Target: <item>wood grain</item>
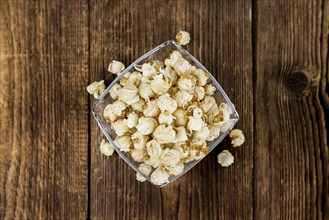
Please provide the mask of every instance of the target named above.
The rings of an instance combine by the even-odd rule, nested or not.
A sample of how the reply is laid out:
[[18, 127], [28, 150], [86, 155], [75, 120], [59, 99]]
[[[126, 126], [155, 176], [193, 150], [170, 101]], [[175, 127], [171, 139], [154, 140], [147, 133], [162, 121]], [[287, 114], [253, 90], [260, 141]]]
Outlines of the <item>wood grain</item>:
[[[187, 47], [217, 78], [234, 102], [241, 116], [238, 126], [245, 131], [248, 140], [242, 149], [232, 149], [227, 140], [199, 164], [180, 179], [162, 189], [158, 189], [148, 183], [140, 183], [135, 180], [135, 172], [116, 155], [108, 159], [99, 153], [99, 143], [103, 137], [93, 118], [91, 118], [91, 156], [90, 215], [92, 219], [206, 219], [225, 219], [232, 218], [251, 219], [253, 211], [253, 110], [252, 59], [251, 1], [223, 1], [219, 2], [215, 1], [95, 1], [91, 12], [90, 27], [90, 40], [91, 44], [90, 61], [90, 68], [91, 82], [105, 78], [109, 84], [114, 77], [106, 71], [109, 62], [114, 59], [121, 60], [127, 65], [155, 46], [167, 40], [172, 39], [179, 30], [188, 30], [192, 36], [192, 41]], [[216, 155], [224, 149], [230, 149], [236, 157], [236, 164], [229, 168], [221, 168], [217, 163]]]
[[328, 86], [328, 1], [317, 1], [257, 1], [255, 5], [254, 51], [255, 61], [255, 114], [255, 159], [254, 197], [255, 201], [254, 214], [255, 219], [265, 219], [269, 217], [273, 219], [328, 219], [328, 179], [328, 152], [327, 133], [328, 123], [325, 119], [325, 111], [328, 119]]
[[88, 82], [88, 9], [85, 1], [0, 1], [0, 102], [1, 106], [0, 117], [0, 145], [1, 149], [0, 160], [1, 177], [0, 182], [0, 219], [54, 219], [87, 218], [88, 190], [87, 154], [88, 150], [88, 103], [85, 88]]

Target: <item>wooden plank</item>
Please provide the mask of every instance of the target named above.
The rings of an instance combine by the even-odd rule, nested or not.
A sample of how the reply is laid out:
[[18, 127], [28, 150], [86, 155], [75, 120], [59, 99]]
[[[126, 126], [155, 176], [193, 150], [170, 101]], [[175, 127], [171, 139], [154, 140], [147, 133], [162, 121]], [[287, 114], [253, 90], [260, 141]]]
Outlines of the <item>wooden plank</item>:
[[58, 219], [87, 218], [88, 190], [88, 96], [85, 91], [88, 81], [88, 10], [86, 1], [0, 1], [0, 82], [0, 152], [0, 219]]
[[[127, 65], [131, 63], [141, 55], [155, 46], [167, 40], [172, 39], [179, 30], [188, 30], [192, 36], [192, 41], [187, 47], [217, 78], [236, 105], [241, 117], [238, 127], [246, 132], [247, 141], [243, 147], [236, 149], [232, 149], [228, 139], [224, 142], [191, 171], [178, 180], [160, 190], [148, 183], [140, 183], [135, 180], [135, 173], [117, 154], [108, 159], [99, 153], [99, 143], [103, 137], [93, 118], [91, 118], [91, 157], [90, 214], [92, 219], [194, 219], [198, 218], [207, 219], [240, 218], [251, 219], [253, 214], [253, 96], [252, 73], [252, 40], [251, 36], [252, 8], [251, 1], [162, 1], [158, 0], [136, 1], [132, 0], [118, 1], [103, 0], [93, 2], [93, 8], [90, 13], [90, 82], [105, 78], [108, 85], [114, 77], [106, 70], [110, 61], [114, 59], [121, 60]], [[235, 157], [235, 164], [228, 168], [222, 168], [217, 163], [217, 154], [224, 149], [230, 149]]]
[[328, 130], [328, 83], [328, 1], [315, 1], [256, 1], [254, 18], [255, 26], [255, 70], [256, 74], [255, 85], [255, 110], [256, 133], [255, 144], [254, 215], [255, 219], [328, 219], [328, 177]]

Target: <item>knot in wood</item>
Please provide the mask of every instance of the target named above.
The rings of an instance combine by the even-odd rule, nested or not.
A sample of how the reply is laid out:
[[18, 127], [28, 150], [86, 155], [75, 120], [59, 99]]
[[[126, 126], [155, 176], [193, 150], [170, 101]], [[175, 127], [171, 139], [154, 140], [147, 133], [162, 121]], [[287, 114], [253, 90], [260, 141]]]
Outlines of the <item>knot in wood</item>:
[[317, 71], [312, 68], [306, 68], [306, 69], [294, 71], [289, 74], [286, 78], [286, 84], [289, 89], [297, 95], [302, 96], [307, 96], [310, 92], [312, 88], [316, 87], [319, 83], [319, 79], [320, 75], [318, 71]]

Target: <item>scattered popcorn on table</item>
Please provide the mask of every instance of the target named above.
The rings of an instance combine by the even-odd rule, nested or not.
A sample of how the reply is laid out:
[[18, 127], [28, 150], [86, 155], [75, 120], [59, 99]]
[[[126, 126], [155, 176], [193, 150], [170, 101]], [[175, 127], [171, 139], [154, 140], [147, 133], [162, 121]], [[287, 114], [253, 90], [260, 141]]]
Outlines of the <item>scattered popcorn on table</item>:
[[101, 143], [100, 148], [101, 153], [107, 156], [112, 156], [114, 152], [114, 148], [111, 144], [111, 143], [105, 141], [105, 139], [103, 139]]
[[94, 82], [88, 86], [87, 87], [87, 92], [92, 95], [93, 95], [95, 99], [98, 99], [104, 91], [106, 88], [105, 83], [104, 85], [104, 80], [102, 80], [98, 82], [96, 81]]
[[184, 31], [180, 31], [176, 36], [175, 38], [178, 44], [181, 45], [185, 45], [189, 43], [190, 41], [190, 34], [188, 32]]
[[232, 130], [229, 134], [229, 136], [231, 139], [232, 146], [235, 147], [241, 146], [245, 141], [245, 137], [244, 135], [240, 129], [236, 129]]
[[114, 60], [109, 64], [108, 71], [114, 74], [118, 74], [122, 72], [125, 68], [125, 66], [122, 62]]
[[234, 158], [232, 154], [227, 150], [223, 150], [217, 157], [218, 161], [219, 164], [224, 167], [227, 167], [234, 163]]

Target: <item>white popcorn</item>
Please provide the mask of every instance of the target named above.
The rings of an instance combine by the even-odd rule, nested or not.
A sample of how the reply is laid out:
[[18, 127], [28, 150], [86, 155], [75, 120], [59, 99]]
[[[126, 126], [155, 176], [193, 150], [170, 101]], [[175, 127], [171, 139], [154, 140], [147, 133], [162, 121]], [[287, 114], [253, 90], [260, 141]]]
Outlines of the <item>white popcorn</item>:
[[173, 123], [173, 120], [176, 118], [172, 115], [171, 114], [171, 113], [167, 111], [163, 111], [165, 112], [161, 112], [158, 118], [159, 123], [162, 124], [168, 124], [168, 125]]
[[[190, 160], [199, 160], [203, 158], [208, 153], [209, 149], [207, 147], [206, 142], [202, 141], [199, 141], [191, 143], [189, 154]], [[183, 161], [186, 162], [188, 161]]]
[[175, 38], [178, 44], [181, 45], [185, 45], [189, 43], [190, 41], [190, 34], [188, 32], [184, 31], [180, 31], [176, 36]]
[[205, 95], [205, 91], [203, 87], [199, 86], [196, 86], [194, 92], [194, 96], [197, 100], [198, 101], [202, 101], [200, 100], [204, 99]]
[[185, 128], [186, 127], [180, 126], [175, 128], [176, 132], [176, 137], [174, 141], [173, 142], [173, 143], [177, 143], [187, 141], [188, 139]]
[[131, 151], [131, 157], [132, 157], [134, 161], [139, 162], [143, 162], [146, 155], [146, 151], [145, 150], [141, 150], [133, 149]]
[[157, 72], [154, 66], [153, 66], [149, 63], [144, 63], [142, 66], [142, 72], [143, 76], [149, 78], [147, 79], [152, 79], [156, 74]]
[[193, 137], [200, 140], [205, 141], [208, 137], [210, 133], [209, 129], [206, 125], [205, 123], [204, 125], [200, 131], [194, 131], [193, 133]]
[[175, 126], [185, 126], [188, 120], [188, 117], [186, 117], [186, 110], [185, 110], [181, 108], [177, 108], [177, 109], [173, 114], [174, 118], [175, 116], [175, 120], [174, 122]]
[[201, 103], [201, 108], [207, 113], [215, 106], [217, 108], [216, 102], [214, 98], [215, 97], [210, 96], [206, 96], [202, 102]]
[[227, 167], [234, 163], [234, 158], [232, 154], [227, 150], [223, 150], [217, 157], [218, 161], [219, 164], [224, 167]]
[[125, 65], [121, 62], [114, 60], [113, 59], [112, 63], [109, 64], [108, 71], [114, 74], [118, 74], [122, 72], [125, 68]]
[[179, 152], [174, 149], [165, 148], [161, 153], [160, 158], [160, 159], [162, 163], [166, 166], [170, 166], [178, 164], [180, 160], [180, 156]]
[[140, 134], [138, 131], [133, 134], [132, 134], [131, 138], [133, 143], [134, 148], [138, 150], [140, 150], [144, 149], [148, 140], [148, 136], [147, 136]]
[[128, 131], [129, 133], [129, 127], [124, 123], [123, 119], [118, 119], [118, 120], [111, 124], [111, 126], [115, 132], [118, 136], [122, 136], [126, 134]]
[[177, 82], [178, 78], [177, 74], [176, 73], [170, 66], [166, 66], [165, 70], [164, 68], [163, 70], [161, 67], [160, 72], [162, 74], [169, 79], [170, 79], [171, 85], [173, 85]]
[[152, 62], [151, 60], [151, 65], [155, 68], [157, 73], [161, 71], [159, 70], [162, 68], [164, 68], [164, 63], [162, 61], [158, 60], [153, 60]]
[[167, 78], [162, 75], [164, 74], [159, 74], [158, 76], [157, 74], [151, 82], [151, 87], [152, 91], [158, 95], [161, 95], [167, 93], [167, 92], [171, 86], [171, 84], [170, 79]]
[[145, 107], [143, 111], [143, 114], [148, 117], [155, 117], [159, 115], [160, 114], [160, 110], [158, 106], [158, 100], [152, 100], [147, 102]]
[[234, 146], [232, 147], [237, 147], [242, 145], [245, 141], [245, 137], [241, 130], [239, 129], [236, 129], [232, 130], [229, 134], [230, 139], [231, 137], [231, 144]]
[[211, 96], [213, 95], [216, 90], [216, 87], [215, 87], [210, 84], [206, 85], [205, 84], [204, 88], [206, 95]]
[[149, 159], [145, 161], [145, 163], [153, 167], [154, 168], [158, 168], [161, 164], [160, 158], [158, 157], [150, 157]]
[[182, 75], [184, 73], [189, 73], [195, 68], [191, 68], [191, 64], [185, 59], [182, 56], [178, 51], [173, 51], [170, 55], [170, 57], [165, 60], [165, 65], [173, 67], [173, 68], [176, 72], [178, 75]]
[[177, 103], [177, 106], [182, 108], [186, 108], [190, 101], [192, 100], [193, 96], [193, 95], [186, 91], [183, 91], [181, 90], [177, 92], [175, 96], [175, 99]]
[[151, 140], [146, 143], [146, 147], [148, 155], [151, 157], [156, 158], [160, 157], [160, 155], [162, 151], [162, 149], [161, 145], [157, 140], [153, 139], [154, 140]]
[[107, 142], [103, 139], [101, 143], [100, 148], [101, 153], [107, 156], [112, 156], [114, 152], [114, 147], [110, 144], [112, 143]]
[[128, 114], [126, 119], [123, 120], [123, 121], [127, 126], [127, 127], [131, 128], [136, 127], [136, 126], [138, 123], [139, 118], [138, 114], [134, 113], [136, 112], [132, 112]]
[[163, 144], [171, 143], [175, 140], [176, 136], [176, 132], [175, 131], [171, 125], [165, 125], [163, 124], [158, 126], [153, 133], [154, 138], [160, 143]]
[[151, 88], [151, 85], [147, 83], [142, 83], [139, 88], [138, 91], [139, 94], [143, 99], [148, 100], [153, 97], [154, 97], [155, 94], [153, 92]]
[[233, 122], [233, 119], [231, 119], [227, 121], [222, 125], [220, 126], [221, 132], [225, 133], [228, 129], [230, 129]]
[[109, 95], [110, 93], [111, 98], [115, 100], [118, 99], [119, 91], [122, 87], [121, 85], [117, 83], [118, 84], [115, 84], [109, 91]]
[[150, 135], [154, 130], [158, 124], [153, 118], [143, 117], [142, 116], [139, 120], [138, 125], [136, 127], [140, 134], [145, 135]]
[[196, 108], [193, 109], [193, 117], [197, 119], [201, 119], [203, 114], [203, 112], [201, 108], [196, 107]]
[[224, 110], [228, 111], [229, 114], [232, 114], [234, 112], [232, 110], [227, 103], [221, 103], [218, 108], [220, 110], [224, 111]]
[[169, 177], [170, 175], [162, 168], [157, 168], [151, 175], [151, 180], [154, 184], [158, 185], [162, 185], [169, 182]]
[[192, 74], [196, 77], [197, 81], [197, 85], [199, 86], [203, 86], [206, 85], [207, 81], [209, 77], [209, 74], [206, 72], [200, 69], [196, 69]]
[[212, 141], [220, 135], [221, 129], [219, 125], [212, 125], [210, 126], [209, 127], [209, 134], [206, 140], [208, 141]]
[[91, 84], [87, 86], [87, 92], [91, 95], [93, 95], [95, 99], [98, 99], [104, 91], [106, 87], [104, 83], [104, 80], [102, 80], [98, 82], [96, 81]]
[[113, 113], [114, 114], [118, 116], [120, 116], [124, 113], [123, 112], [127, 107], [127, 106], [124, 102], [117, 100], [119, 101], [116, 101], [112, 102], [114, 103], [107, 105], [110, 106], [109, 109], [110, 107]]
[[[152, 167], [150, 165], [143, 163], [138, 166], [138, 170], [142, 172], [143, 174], [147, 176], [151, 173], [152, 169]], [[136, 180], [140, 181], [141, 182], [147, 181], [146, 180], [146, 178], [141, 175], [141, 174], [137, 172], [136, 175]]]
[[197, 81], [195, 77], [189, 74], [184, 74], [178, 79], [177, 84], [178, 88], [181, 90], [186, 91], [190, 93], [192, 93], [193, 92]]
[[114, 122], [118, 119], [118, 115], [117, 115], [113, 113], [112, 104], [107, 105], [104, 109], [103, 114], [105, 120], [107, 121]]
[[174, 148], [179, 154], [180, 155], [180, 159], [182, 159], [186, 158], [189, 154], [189, 142], [187, 141], [183, 141], [185, 142], [181, 142], [175, 143]]
[[179, 162], [178, 164], [170, 166], [165, 166], [165, 168], [169, 173], [169, 174], [173, 175], [177, 175], [181, 174], [184, 170], [185, 165], [184, 164], [183, 162]]
[[132, 100], [136, 100], [136, 96], [138, 95], [138, 89], [134, 84], [130, 83], [128, 84], [127, 84], [120, 89], [118, 95], [118, 99], [126, 103], [129, 102], [131, 104], [132, 104], [136, 102], [140, 99], [137, 99], [137, 101], [133, 102], [132, 101]]
[[135, 103], [131, 104], [131, 108], [135, 111], [139, 112], [143, 112], [144, 108], [145, 103], [146, 104], [144, 100], [143, 99], [139, 99], [139, 101]]
[[128, 152], [131, 150], [130, 148], [132, 144], [130, 137], [127, 134], [126, 136], [118, 137], [116, 137], [115, 141], [114, 139], [114, 144], [121, 150], [119, 151]]
[[200, 118], [195, 118], [190, 116], [189, 119], [189, 120], [187, 124], [187, 129], [190, 131], [200, 131], [204, 125], [206, 123]]
[[169, 58], [165, 59], [165, 62], [164, 62], [166, 66], [170, 66], [177, 62], [178, 59], [181, 58], [182, 58], [182, 56], [180, 52], [178, 51], [174, 51], [170, 54]]
[[159, 98], [158, 96], [158, 103], [157, 101], [158, 107], [159, 107], [161, 111], [167, 111], [171, 113], [173, 113], [177, 108], [177, 104], [176, 100], [172, 99], [168, 93], [167, 93], [163, 95], [162, 94]]

